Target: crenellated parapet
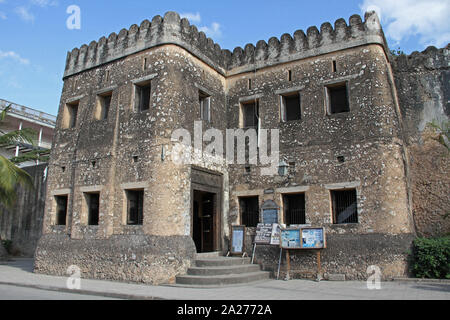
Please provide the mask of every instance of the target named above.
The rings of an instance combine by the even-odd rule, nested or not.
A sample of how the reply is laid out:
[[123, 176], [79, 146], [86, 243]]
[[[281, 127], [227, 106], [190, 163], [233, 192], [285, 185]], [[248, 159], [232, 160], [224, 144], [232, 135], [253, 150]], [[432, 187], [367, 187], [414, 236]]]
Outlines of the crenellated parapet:
[[396, 72], [418, 72], [426, 70], [431, 70], [448, 69], [450, 66], [450, 44], [447, 44], [447, 46], [443, 48], [439, 49], [433, 46], [429, 46], [428, 48], [421, 52], [416, 51], [411, 53], [410, 55], [406, 55], [402, 54], [394, 57], [393, 62], [393, 66]]
[[270, 38], [267, 43], [262, 40], [256, 43], [256, 47], [251, 44], [247, 44], [244, 49], [239, 47], [234, 49], [230, 59], [227, 64], [228, 74], [230, 75], [253, 70], [276, 64], [297, 60], [363, 45], [372, 44], [379, 44], [388, 49], [378, 16], [374, 11], [365, 14], [365, 21], [358, 15], [354, 15], [350, 17], [348, 26], [344, 19], [339, 19], [335, 22], [334, 27], [328, 22], [321, 25], [320, 30], [314, 26], [307, 29], [306, 33], [302, 30], [298, 30], [294, 32], [293, 37], [289, 34], [283, 34], [280, 39], [274, 37]]
[[139, 26], [133, 25], [128, 29], [122, 29], [118, 34], [114, 33], [110, 34], [107, 38], [103, 37], [96, 42], [92, 42], [88, 45], [84, 45], [69, 52], [67, 56], [64, 78], [72, 75], [130, 55], [150, 48], [166, 44], [175, 44], [184, 48], [223, 74], [225, 74], [226, 69], [225, 58], [229, 55], [217, 44], [210, 38], [207, 38], [204, 32], [199, 32], [196, 26], [190, 24], [186, 18], [181, 19], [177, 13], [173, 12], [167, 12], [164, 17], [156, 16], [151, 21], [145, 20]]
[[258, 41], [256, 45], [248, 44], [243, 48], [237, 47], [232, 51], [224, 50], [210, 38], [206, 37], [205, 33], [201, 32], [185, 18], [181, 19], [176, 12], [167, 12], [164, 17], [156, 16], [150, 21], [146, 20], [142, 22], [140, 26], [133, 25], [128, 29], [122, 29], [119, 34], [113, 33], [89, 44], [75, 49], [68, 53], [64, 78], [75, 74], [150, 48], [166, 44], [174, 44], [182, 47], [224, 75], [231, 75], [281, 63], [305, 58], [367, 44], [379, 44], [387, 48], [386, 41], [376, 12], [366, 12], [364, 23], [359, 15], [354, 15], [349, 18], [349, 26], [343, 18], [335, 21], [334, 28], [329, 22], [322, 24], [319, 31], [316, 26], [308, 28], [306, 33], [300, 29], [293, 34], [283, 34], [280, 39], [273, 37], [266, 41]]

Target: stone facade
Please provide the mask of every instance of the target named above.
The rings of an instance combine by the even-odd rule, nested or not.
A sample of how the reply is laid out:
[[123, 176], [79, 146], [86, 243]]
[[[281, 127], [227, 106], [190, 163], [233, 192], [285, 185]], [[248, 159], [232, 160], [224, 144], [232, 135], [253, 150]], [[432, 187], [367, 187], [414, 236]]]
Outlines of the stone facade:
[[450, 111], [450, 89], [449, 48], [448, 44], [446, 48], [438, 49], [431, 47], [422, 52], [415, 52], [408, 56], [403, 55], [393, 59], [393, 67], [395, 71], [395, 81], [402, 114], [404, 135], [404, 140], [408, 147], [410, 164], [410, 172], [408, 176], [410, 180], [413, 213], [417, 232], [420, 236], [441, 236], [450, 233], [450, 217], [444, 218], [450, 211], [450, 195], [448, 191], [450, 187], [448, 144], [447, 148], [439, 142], [439, 135], [428, 124], [434, 121], [443, 127], [449, 121]]
[[[307, 224], [325, 227], [329, 235], [329, 247], [322, 258], [325, 273], [343, 273], [350, 279], [366, 278], [367, 266], [375, 264], [382, 268], [384, 278], [405, 275], [407, 252], [415, 233], [409, 174], [408, 147], [405, 141], [402, 120], [403, 116], [396, 90], [392, 60], [376, 13], [366, 14], [364, 23], [360, 16], [351, 16], [348, 26], [343, 18], [336, 21], [334, 28], [327, 22], [319, 30], [314, 27], [288, 35], [229, 51], [223, 49], [175, 13], [169, 12], [163, 18], [159, 16], [102, 39], [68, 53], [60, 108], [50, 164], [43, 235], [36, 253], [36, 272], [63, 275], [71, 264], [79, 265], [83, 276], [158, 284], [173, 281], [174, 275], [185, 272], [198, 251], [228, 251], [230, 226], [243, 223], [240, 199], [257, 195], [260, 207], [266, 200], [274, 200], [280, 207], [278, 223], [285, 223], [283, 194], [304, 194]], [[174, 130], [185, 128], [193, 138], [199, 125], [205, 130], [215, 128], [225, 136], [226, 129], [243, 127], [243, 104], [257, 101], [259, 107], [259, 129], [280, 129], [280, 159], [292, 165], [287, 175], [263, 176], [259, 165], [235, 165], [205, 157], [195, 157], [189, 165], [179, 165], [173, 161], [175, 143], [171, 140]], [[357, 223], [334, 224], [330, 194], [334, 190], [355, 190], [357, 200]], [[295, 92], [301, 97], [301, 118], [296, 121], [282, 122], [280, 98]], [[338, 84], [345, 84], [350, 112], [332, 114], [327, 103], [330, 89]], [[143, 192], [143, 222], [137, 225], [129, 225], [130, 191]], [[265, 248], [256, 260], [273, 271], [279, 257], [276, 249]], [[90, 224], [88, 194], [99, 194], [99, 224]], [[201, 120], [198, 94], [208, 96], [210, 108], [208, 119]], [[65, 223], [57, 223], [57, 197], [63, 197], [67, 201]], [[100, 103], [106, 92], [110, 98], [109, 115], [98, 121]], [[148, 105], [141, 113], [137, 108], [144, 88], [150, 88]], [[292, 257], [294, 266], [308, 266], [308, 254], [298, 253]], [[256, 229], [249, 226], [246, 239], [249, 250]]]

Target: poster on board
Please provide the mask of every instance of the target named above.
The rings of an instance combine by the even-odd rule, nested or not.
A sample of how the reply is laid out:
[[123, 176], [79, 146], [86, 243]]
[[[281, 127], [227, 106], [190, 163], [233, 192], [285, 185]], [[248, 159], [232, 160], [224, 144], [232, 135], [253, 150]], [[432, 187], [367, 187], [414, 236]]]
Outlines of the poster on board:
[[286, 249], [301, 249], [300, 233], [300, 229], [281, 229], [281, 242], [280, 244], [281, 248]]
[[271, 236], [270, 245], [275, 245], [279, 246], [281, 241], [281, 225], [275, 223], [275, 224], [272, 225], [272, 231]]
[[232, 226], [232, 230], [231, 249], [231, 254], [243, 254], [244, 252], [245, 232], [245, 226]]
[[302, 248], [307, 249], [322, 249], [326, 248], [326, 242], [324, 228], [302, 228], [301, 230], [302, 244]]
[[257, 226], [255, 239], [253, 243], [263, 245], [267, 245], [271, 244], [272, 228], [272, 224], [258, 224]]

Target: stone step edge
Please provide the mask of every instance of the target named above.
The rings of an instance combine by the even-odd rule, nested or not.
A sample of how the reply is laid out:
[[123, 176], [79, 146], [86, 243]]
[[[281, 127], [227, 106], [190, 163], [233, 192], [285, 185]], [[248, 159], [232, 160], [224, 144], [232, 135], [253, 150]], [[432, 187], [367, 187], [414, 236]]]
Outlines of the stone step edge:
[[185, 278], [200, 279], [206, 279], [204, 278], [211, 279], [217, 279], [217, 280], [234, 278], [247, 278], [253, 276], [259, 275], [263, 275], [264, 274], [269, 276], [270, 277], [271, 272], [267, 271], [260, 271], [256, 272], [244, 273], [238, 274], [218, 275], [186, 275], [178, 276], [175, 278]]

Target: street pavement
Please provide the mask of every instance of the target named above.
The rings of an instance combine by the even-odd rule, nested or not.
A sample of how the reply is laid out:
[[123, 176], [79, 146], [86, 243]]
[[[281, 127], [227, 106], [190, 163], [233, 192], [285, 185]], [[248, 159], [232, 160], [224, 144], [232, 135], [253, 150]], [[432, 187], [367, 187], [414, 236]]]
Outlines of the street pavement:
[[55, 291], [44, 290], [26, 287], [10, 286], [4, 285], [0, 285], [0, 299], [3, 300], [71, 300], [115, 300], [117, 299], [98, 296], [85, 295], [74, 293], [67, 293], [63, 292]]
[[213, 288], [190, 288], [174, 286], [154, 286], [97, 280], [81, 279], [81, 290], [71, 290], [67, 288], [67, 277], [59, 277], [37, 274], [33, 273], [33, 259], [15, 259], [9, 262], [0, 264], [0, 300], [15, 299], [21, 300], [32, 299], [46, 300], [59, 299], [75, 299], [89, 300], [113, 298], [122, 299], [155, 299], [184, 300], [257, 300], [263, 301], [280, 300], [450, 300], [450, 283], [445, 281], [441, 282], [425, 281], [399, 281], [381, 282], [381, 290], [369, 290], [365, 281], [324, 281], [318, 282], [306, 280], [293, 280], [289, 281], [273, 280], [243, 285]]

